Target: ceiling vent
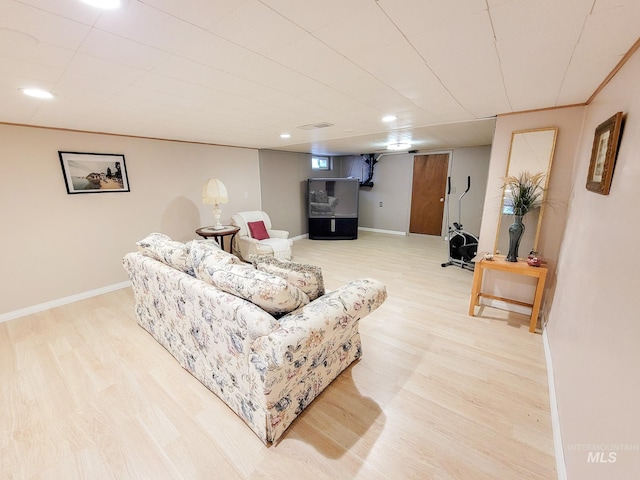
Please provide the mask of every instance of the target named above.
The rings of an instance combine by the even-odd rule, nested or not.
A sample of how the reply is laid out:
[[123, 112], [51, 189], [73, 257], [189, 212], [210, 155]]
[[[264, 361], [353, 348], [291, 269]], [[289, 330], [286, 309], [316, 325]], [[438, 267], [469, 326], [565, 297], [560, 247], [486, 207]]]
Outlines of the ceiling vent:
[[307, 130], [319, 129], [334, 126], [334, 124], [326, 122], [321, 122], [317, 123], [299, 126], [297, 127], [298, 129]]

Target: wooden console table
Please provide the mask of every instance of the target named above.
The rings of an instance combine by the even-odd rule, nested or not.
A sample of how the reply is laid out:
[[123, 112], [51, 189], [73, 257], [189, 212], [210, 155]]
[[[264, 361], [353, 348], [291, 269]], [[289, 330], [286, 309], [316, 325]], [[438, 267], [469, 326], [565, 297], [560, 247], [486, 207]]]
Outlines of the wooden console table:
[[[505, 256], [496, 254], [492, 260], [487, 260], [483, 258], [475, 263], [475, 267], [469, 311], [470, 316], [475, 316], [475, 307], [479, 305], [480, 296], [532, 308], [529, 331], [534, 334], [544, 291], [544, 287], [548, 270], [546, 265], [535, 267], [529, 266], [525, 260], [520, 260], [517, 262], [509, 262], [505, 261]], [[537, 278], [537, 284], [533, 303], [528, 303], [488, 294], [482, 292], [483, 274], [485, 270], [492, 270], [501, 271], [513, 274], [524, 275]]]

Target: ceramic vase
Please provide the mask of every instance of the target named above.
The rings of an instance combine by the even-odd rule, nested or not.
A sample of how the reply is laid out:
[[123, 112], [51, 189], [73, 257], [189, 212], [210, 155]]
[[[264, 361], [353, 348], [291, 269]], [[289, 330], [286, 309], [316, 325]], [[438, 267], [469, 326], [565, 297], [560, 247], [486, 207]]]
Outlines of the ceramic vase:
[[522, 221], [523, 217], [516, 215], [514, 218], [514, 222], [509, 228], [509, 246], [508, 253], [505, 260], [509, 262], [517, 262], [518, 256], [518, 250], [521, 238], [525, 230], [525, 227]]

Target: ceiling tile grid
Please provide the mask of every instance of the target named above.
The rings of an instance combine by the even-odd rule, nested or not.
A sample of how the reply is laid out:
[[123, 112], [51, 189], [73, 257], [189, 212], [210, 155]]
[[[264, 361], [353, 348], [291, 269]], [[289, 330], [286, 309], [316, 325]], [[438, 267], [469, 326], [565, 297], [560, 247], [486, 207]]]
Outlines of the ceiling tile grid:
[[[167, 0], [127, 0], [120, 10], [100, 11], [77, 0], [3, 0], [0, 4], [0, 122], [15, 123], [199, 142], [329, 154], [353, 154], [383, 151], [389, 139], [404, 137], [413, 143], [412, 148], [439, 149], [491, 143], [494, 116], [501, 113], [584, 103], [640, 37], [640, 2], [636, 0], [384, 0]], [[35, 86], [51, 90], [56, 97], [49, 101], [29, 99], [19, 89]], [[300, 130], [298, 126], [327, 121], [335, 125], [317, 130]], [[398, 120], [384, 125], [380, 117], [396, 113]], [[283, 131], [292, 134], [287, 141], [278, 137]]]

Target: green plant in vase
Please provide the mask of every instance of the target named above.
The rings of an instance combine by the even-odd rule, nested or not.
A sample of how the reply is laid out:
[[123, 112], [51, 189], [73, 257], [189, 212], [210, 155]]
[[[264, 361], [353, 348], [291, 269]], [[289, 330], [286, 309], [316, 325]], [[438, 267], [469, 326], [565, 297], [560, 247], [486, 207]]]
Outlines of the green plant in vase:
[[519, 244], [525, 229], [522, 219], [529, 212], [541, 206], [544, 196], [544, 180], [545, 176], [544, 172], [540, 172], [533, 174], [527, 171], [524, 171], [517, 176], [508, 176], [503, 178], [504, 188], [504, 199], [505, 205], [509, 206], [514, 216], [514, 222], [509, 228], [509, 249], [505, 260], [511, 262], [517, 262]]

